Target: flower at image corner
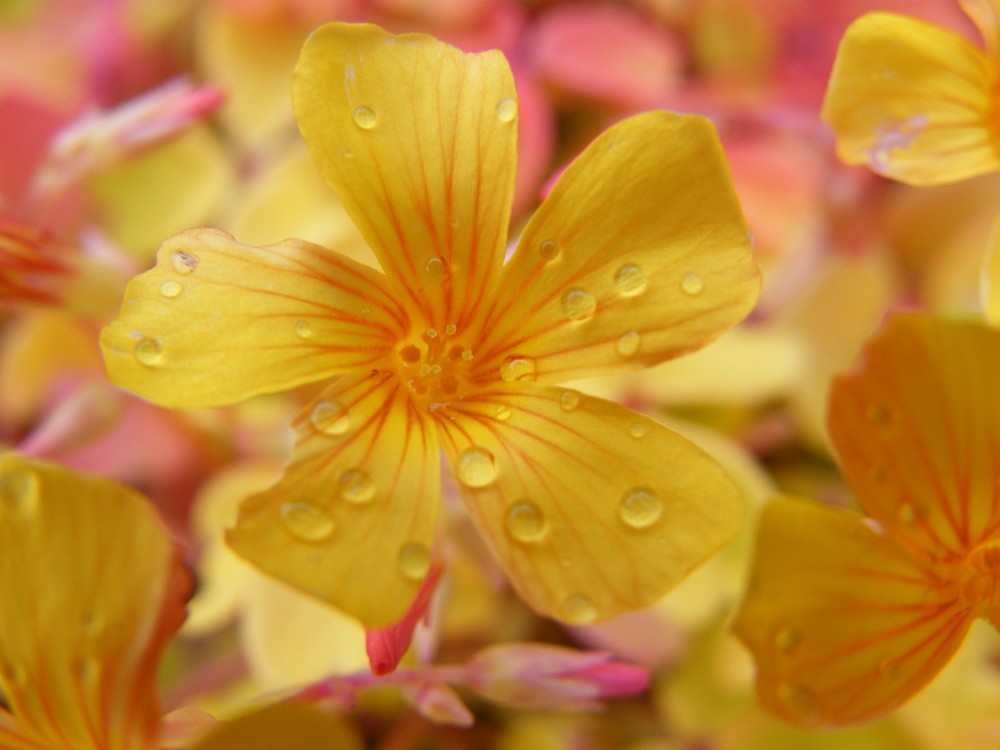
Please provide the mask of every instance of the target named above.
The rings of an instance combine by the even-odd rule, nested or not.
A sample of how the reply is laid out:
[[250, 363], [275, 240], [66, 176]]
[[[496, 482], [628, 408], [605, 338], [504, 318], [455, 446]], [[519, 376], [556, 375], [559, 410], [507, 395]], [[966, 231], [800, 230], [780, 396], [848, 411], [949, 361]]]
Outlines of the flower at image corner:
[[984, 38], [985, 49], [976, 46], [959, 34], [918, 19], [890, 13], [872, 13], [862, 16], [848, 28], [840, 44], [823, 107], [823, 118], [836, 131], [838, 156], [849, 164], [865, 164], [881, 175], [913, 185], [932, 185], [949, 183], [1000, 169], [1000, 2], [996, 0], [961, 0], [961, 4]]
[[566, 380], [648, 366], [700, 347], [743, 319], [756, 300], [760, 285], [745, 226], [715, 132], [704, 118], [652, 111], [623, 121], [604, 133], [567, 169], [523, 232], [511, 260], [504, 263], [515, 170], [517, 99], [509, 67], [499, 51], [467, 54], [423, 34], [394, 36], [372, 25], [330, 24], [315, 31], [304, 46], [293, 80], [293, 104], [300, 129], [326, 181], [334, 188], [381, 263], [381, 273], [307, 241], [289, 240], [264, 247], [246, 246], [217, 229], [194, 229], [165, 241], [153, 269], [130, 282], [119, 317], [101, 335], [112, 381], [166, 407], [212, 408], [315, 381], [332, 380], [295, 421], [296, 442], [286, 473], [273, 487], [246, 500], [228, 538], [232, 548], [265, 571], [354, 615], [370, 628], [386, 626], [404, 615], [434, 561], [443, 451], [470, 515], [521, 596], [541, 614], [580, 624], [651, 604], [735, 533], [742, 517], [740, 494], [718, 465], [684, 438], [626, 408], [553, 385]]

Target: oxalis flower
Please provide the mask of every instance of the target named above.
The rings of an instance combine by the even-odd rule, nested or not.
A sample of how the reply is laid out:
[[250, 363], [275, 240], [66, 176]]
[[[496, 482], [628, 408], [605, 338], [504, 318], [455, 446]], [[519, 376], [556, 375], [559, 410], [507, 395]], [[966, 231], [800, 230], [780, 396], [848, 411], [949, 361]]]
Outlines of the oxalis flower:
[[569, 167], [523, 232], [514, 255], [504, 264], [515, 163], [517, 101], [510, 69], [499, 51], [469, 55], [425, 35], [394, 36], [372, 25], [329, 24], [311, 34], [295, 70], [292, 95], [297, 121], [316, 161], [380, 260], [384, 274], [318, 246], [293, 239], [256, 249], [212, 229], [190, 230], [163, 243], [154, 268], [130, 282], [120, 316], [101, 335], [107, 366], [113, 381], [165, 407], [215, 407], [310, 382], [337, 377], [296, 420], [297, 441], [285, 475], [274, 487], [245, 501], [228, 543], [262, 569], [355, 615], [370, 628], [401, 618], [431, 568], [441, 485], [439, 451], [445, 454], [470, 514], [521, 596], [540, 613], [577, 624], [608, 617], [654, 602], [734, 533], [742, 520], [739, 493], [717, 465], [689, 441], [620, 406], [552, 385], [570, 379], [650, 365], [700, 347], [745, 317], [758, 295], [759, 279], [745, 226], [713, 127], [704, 119], [654, 111], [625, 120], [602, 135]]

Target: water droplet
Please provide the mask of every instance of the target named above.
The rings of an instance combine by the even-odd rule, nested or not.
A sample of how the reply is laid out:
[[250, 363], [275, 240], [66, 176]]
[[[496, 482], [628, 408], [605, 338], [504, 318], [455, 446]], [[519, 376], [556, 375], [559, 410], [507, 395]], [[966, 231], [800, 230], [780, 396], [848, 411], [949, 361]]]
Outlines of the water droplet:
[[576, 594], [568, 597], [563, 603], [561, 609], [561, 616], [567, 623], [578, 625], [592, 623], [597, 617], [597, 612], [596, 608], [589, 598], [581, 594]]
[[137, 361], [144, 366], [153, 367], [161, 365], [163, 361], [163, 356], [162, 345], [158, 340], [150, 338], [142, 338], [137, 342], [134, 350], [134, 354]]
[[377, 116], [373, 110], [364, 106], [358, 106], [353, 113], [353, 119], [357, 126], [365, 130], [369, 130], [375, 127], [377, 123]]
[[31, 516], [35, 511], [40, 501], [39, 480], [34, 472], [27, 470], [15, 470], [0, 478], [0, 506], [20, 513], [25, 516]]
[[367, 472], [361, 469], [353, 469], [342, 473], [340, 480], [340, 496], [349, 502], [361, 504], [369, 502], [374, 498], [376, 487], [374, 482]]
[[900, 522], [906, 525], [910, 525], [916, 522], [918, 515], [917, 507], [912, 503], [906, 502], [899, 506], [897, 510], [897, 516]]
[[159, 291], [162, 296], [168, 298], [175, 298], [180, 295], [183, 289], [182, 285], [178, 282], [173, 280], [163, 281], [159, 288]]
[[543, 260], [550, 263], [556, 260], [560, 253], [560, 247], [554, 240], [546, 240], [539, 244], [538, 251]]
[[500, 368], [500, 378], [506, 382], [512, 382], [521, 380], [534, 381], [536, 376], [536, 366], [534, 360], [528, 357], [514, 356], [509, 356], [502, 361]]
[[624, 495], [618, 510], [621, 518], [628, 526], [637, 529], [647, 528], [656, 522], [661, 516], [663, 508], [662, 502], [651, 489], [640, 487], [629, 489]]
[[400, 549], [398, 560], [399, 569], [403, 576], [412, 581], [421, 581], [429, 571], [431, 563], [430, 552], [427, 547], [419, 543], [410, 543]]
[[888, 659], [884, 659], [878, 663], [877, 670], [882, 677], [889, 679], [895, 679], [899, 677], [901, 671], [899, 664], [896, 660]]
[[514, 120], [517, 114], [517, 104], [516, 100], [510, 98], [506, 98], [499, 101], [495, 110], [497, 118], [504, 123], [508, 123]]
[[473, 446], [460, 453], [456, 463], [456, 471], [458, 479], [467, 486], [475, 488], [488, 486], [497, 479], [497, 471], [493, 457], [487, 450]]
[[584, 321], [592, 317], [596, 311], [597, 305], [596, 300], [585, 290], [578, 288], [574, 288], [567, 291], [562, 298], [562, 309], [567, 318], [574, 321]]
[[624, 296], [633, 296], [639, 294], [646, 288], [647, 282], [645, 274], [641, 268], [633, 264], [627, 264], [619, 268], [615, 275], [614, 280], [617, 291]]
[[424, 270], [427, 276], [434, 280], [442, 280], [445, 276], [445, 265], [443, 260], [438, 257], [432, 257], [425, 263]]
[[574, 391], [564, 391], [560, 397], [560, 404], [563, 410], [568, 411], [573, 411], [580, 405], [580, 397], [578, 393]]
[[813, 694], [805, 688], [789, 682], [782, 682], [777, 686], [776, 691], [777, 698], [798, 721], [804, 724], [815, 724], [821, 717]]
[[448, 324], [446, 327], [446, 335], [451, 336], [457, 334], [457, 326], [454, 324]]
[[302, 339], [307, 339], [311, 337], [313, 333], [311, 325], [305, 321], [297, 321], [294, 326], [294, 329], [297, 336]]
[[633, 356], [638, 352], [641, 342], [640, 334], [635, 331], [631, 331], [622, 335], [616, 342], [616, 349], [619, 355], [624, 358], [629, 358]]
[[349, 148], [345, 148], [342, 153], [345, 158], [350, 159], [354, 157], [354, 155], [353, 150]]
[[307, 541], [323, 541], [332, 535], [336, 526], [333, 516], [325, 509], [312, 503], [298, 501], [282, 504], [280, 511], [282, 521], [289, 532], [300, 539]]
[[800, 631], [789, 628], [783, 628], [775, 635], [774, 642], [776, 647], [783, 652], [789, 652], [801, 642], [802, 638]]
[[886, 407], [878, 404], [872, 404], [868, 410], [868, 418], [871, 423], [878, 427], [888, 427], [891, 422], [891, 414]]
[[501, 421], [505, 421], [509, 419], [512, 413], [511, 409], [506, 405], [499, 405], [495, 408], [494, 415], [496, 419]]
[[646, 433], [646, 426], [639, 422], [636, 422], [631, 425], [629, 429], [630, 435], [634, 438], [639, 439], [643, 437]]
[[515, 540], [526, 543], [539, 542], [546, 534], [548, 527], [547, 519], [541, 510], [532, 502], [525, 500], [521, 500], [510, 506], [506, 513], [505, 524], [508, 532]]
[[691, 273], [685, 276], [681, 283], [681, 287], [684, 293], [693, 296], [700, 294], [703, 291], [704, 285], [702, 278], [696, 274]]
[[187, 275], [192, 273], [197, 267], [199, 263], [199, 259], [195, 256], [186, 252], [180, 251], [173, 253], [171, 259], [171, 264], [175, 272], [182, 275]]
[[74, 665], [74, 669], [78, 677], [85, 686], [89, 689], [95, 689], [100, 680], [101, 674], [101, 664], [95, 657], [88, 657], [77, 660]]
[[345, 406], [338, 401], [321, 401], [314, 406], [310, 413], [310, 420], [316, 429], [328, 435], [342, 435], [347, 431], [350, 425], [349, 415]]

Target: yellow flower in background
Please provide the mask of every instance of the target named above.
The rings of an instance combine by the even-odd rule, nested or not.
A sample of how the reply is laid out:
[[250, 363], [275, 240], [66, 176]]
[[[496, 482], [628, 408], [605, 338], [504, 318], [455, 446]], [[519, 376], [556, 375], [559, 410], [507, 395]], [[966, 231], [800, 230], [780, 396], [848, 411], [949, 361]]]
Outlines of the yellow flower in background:
[[245, 501], [228, 541], [241, 555], [277, 577], [337, 606], [374, 628], [401, 618], [431, 567], [441, 486], [439, 451], [445, 454], [472, 518], [519, 592], [538, 612], [571, 622], [588, 622], [651, 604], [736, 532], [742, 519], [739, 492], [714, 461], [681, 436], [623, 407], [552, 385], [575, 378], [647, 366], [698, 348], [741, 320], [757, 300], [759, 281], [743, 219], [714, 130], [706, 119], [654, 111], [625, 120], [604, 133], [569, 167], [523, 232], [513, 256], [504, 264], [515, 169], [517, 101], [510, 69], [499, 51], [468, 55], [423, 34], [394, 36], [372, 25], [328, 24], [309, 37], [295, 71], [292, 100], [300, 129], [326, 181], [334, 188], [380, 262], [385, 274], [298, 239], [257, 248], [212, 229], [193, 229], [163, 243], [154, 268], [130, 282], [120, 316], [101, 336], [107, 367], [113, 381], [163, 406], [208, 408], [339, 376], [296, 419], [297, 440], [289, 466], [276, 486]]
[[876, 173], [914, 185], [931, 185], [952, 182], [1000, 169], [1000, 93], [997, 76], [1000, 69], [1000, 2], [996, 0], [961, 0], [961, 4], [976, 25], [985, 40], [985, 51], [958, 34], [917, 19], [889, 13], [870, 13], [851, 24], [840, 44], [821, 116], [836, 131], [838, 156], [849, 164], [868, 164]]
[[146, 499], [110, 480], [80, 475], [52, 464], [7, 453], [0, 457], [0, 688], [6, 708], [0, 708], [0, 747], [21, 750], [40, 748], [72, 748], [76, 750], [144, 750], [157, 746], [162, 721], [155, 676], [160, 654], [184, 618], [185, 603], [192, 580], [161, 522]]
[[1000, 401], [995, 385], [1000, 361], [1000, 332], [974, 323], [945, 321], [912, 314], [895, 317], [867, 348], [861, 369], [836, 381], [830, 400], [829, 427], [845, 474], [869, 518], [821, 504], [787, 498], [774, 501], [763, 512], [749, 591], [734, 628], [758, 662], [757, 691], [763, 706], [787, 720], [804, 725], [848, 725], [875, 719], [912, 697], [948, 663], [976, 618], [986, 618], [996, 627], [1000, 622]]

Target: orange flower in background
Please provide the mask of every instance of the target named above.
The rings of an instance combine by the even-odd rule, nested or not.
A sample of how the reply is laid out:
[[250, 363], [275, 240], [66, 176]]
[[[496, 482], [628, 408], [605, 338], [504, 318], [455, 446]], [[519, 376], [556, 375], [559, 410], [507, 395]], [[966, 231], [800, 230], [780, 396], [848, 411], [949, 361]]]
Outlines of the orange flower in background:
[[859, 370], [836, 381], [830, 400], [829, 427], [845, 475], [869, 518], [820, 504], [791, 499], [777, 499], [764, 510], [749, 591], [734, 628], [758, 662], [757, 691], [764, 706], [788, 721], [808, 725], [847, 725], [872, 720], [899, 706], [926, 685], [954, 655], [976, 617], [1000, 626], [1000, 400], [995, 385], [1000, 362], [1000, 332], [971, 322], [946, 321], [914, 314], [896, 316], [868, 347]]
[[316, 162], [380, 260], [384, 274], [311, 243], [289, 240], [257, 249], [214, 229], [193, 229], [163, 243], [153, 269], [130, 282], [120, 316], [101, 336], [107, 367], [114, 382], [164, 406], [190, 408], [219, 406], [337, 376], [296, 420], [297, 441], [286, 474], [274, 487], [245, 501], [229, 544], [262, 569], [353, 614], [371, 628], [400, 619], [432, 566], [441, 483], [439, 451], [447, 458], [469, 513], [523, 598], [542, 614], [577, 623], [605, 618], [652, 603], [736, 532], [741, 520], [740, 494], [714, 461], [681, 436], [625, 408], [553, 385], [574, 378], [647, 366], [698, 348], [741, 320], [756, 301], [760, 284], [744, 223], [714, 130], [705, 119], [654, 111], [625, 120], [602, 135], [568, 168], [523, 232], [511, 260], [504, 262], [515, 167], [517, 100], [508, 64], [498, 51], [467, 55], [426, 35], [393, 36], [372, 25], [328, 24], [309, 37], [295, 72], [292, 98], [300, 128]]
[[1000, 98], [997, 79], [1000, 72], [1000, 2], [996, 0], [959, 0], [985, 40], [985, 51], [954, 32], [914, 18], [888, 13], [872, 13], [861, 17], [847, 30], [839, 48], [823, 108], [823, 117], [836, 131], [838, 155], [849, 164], [866, 164], [879, 174], [914, 185], [931, 185], [952, 182], [1000, 169]]

